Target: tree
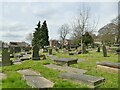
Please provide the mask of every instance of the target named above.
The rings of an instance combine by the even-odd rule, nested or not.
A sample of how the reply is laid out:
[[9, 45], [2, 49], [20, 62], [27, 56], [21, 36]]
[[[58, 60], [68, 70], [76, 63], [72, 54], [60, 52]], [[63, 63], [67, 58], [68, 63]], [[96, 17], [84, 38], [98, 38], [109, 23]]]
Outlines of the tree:
[[44, 32], [44, 37], [43, 38], [44, 42], [44, 46], [48, 46], [49, 45], [49, 41], [48, 30], [46, 21], [44, 21], [42, 27], [41, 27]]
[[49, 37], [48, 34], [48, 30], [47, 26], [46, 21], [44, 21], [42, 26], [41, 27], [40, 20], [37, 25], [37, 28], [34, 29], [36, 30], [33, 34], [32, 45], [38, 45], [43, 48], [45, 48], [43, 47], [49, 45], [49, 40], [48, 42]]
[[100, 39], [102, 42], [110, 45], [110, 43], [114, 43], [115, 42], [115, 38], [117, 35], [118, 31], [115, 24], [114, 23], [110, 23], [108, 24], [103, 27], [97, 32], [99, 32], [98, 36], [99, 34]]
[[69, 28], [68, 24], [63, 24], [59, 29], [60, 37], [62, 41], [62, 47], [63, 49], [65, 38], [66, 40], [66, 37], [69, 33], [70, 28]]
[[94, 22], [96, 21], [92, 22], [90, 15], [90, 9], [88, 7], [84, 7], [84, 6], [80, 9], [79, 14], [75, 22], [74, 21], [72, 27], [73, 31], [73, 35], [75, 39], [76, 38], [80, 39], [81, 43], [80, 41], [81, 45], [81, 51], [83, 46], [83, 44], [82, 46], [83, 42], [83, 36], [86, 31], [92, 32], [96, 29], [98, 22]]
[[87, 32], [83, 35], [83, 40], [82, 40], [84, 44], [85, 42], [85, 44], [88, 48], [88, 44], [92, 44], [93, 43], [93, 39], [91, 35]]
[[40, 45], [41, 32], [41, 27], [40, 20], [37, 25], [37, 28], [35, 28], [35, 32], [33, 34], [32, 45]]
[[119, 16], [115, 18], [112, 20], [112, 24], [113, 23], [117, 26], [115, 27], [117, 31], [117, 38], [116, 42], [119, 43], [120, 43], [120, 15], [117, 15]]

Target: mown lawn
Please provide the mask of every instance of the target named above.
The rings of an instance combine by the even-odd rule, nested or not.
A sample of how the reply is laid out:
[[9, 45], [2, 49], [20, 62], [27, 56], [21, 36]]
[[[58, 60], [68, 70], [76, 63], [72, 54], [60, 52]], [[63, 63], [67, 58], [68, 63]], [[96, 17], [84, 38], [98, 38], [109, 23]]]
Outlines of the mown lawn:
[[[23, 61], [22, 64], [18, 65], [4, 66], [2, 69], [3, 73], [6, 73], [7, 75], [7, 79], [2, 80], [2, 88], [29, 88], [31, 87], [27, 85], [25, 80], [22, 79], [22, 76], [18, 73], [15, 71], [23, 69], [28, 69], [26, 68], [32, 69], [40, 73], [41, 73], [41, 75], [55, 83], [54, 88], [89, 88], [89, 87], [83, 84], [72, 82], [74, 81], [64, 80], [59, 77], [60, 72], [61, 74], [62, 72], [60, 71], [51, 69], [43, 66], [44, 65], [48, 63], [53, 63], [53, 61], [48, 58], [45, 60], [37, 61], [29, 60]], [[55, 55], [59, 57], [72, 58], [78, 58], [85, 59], [85, 61], [84, 62], [80, 62], [77, 64], [71, 65], [71, 67], [74, 67], [87, 70], [89, 71], [85, 74], [87, 74], [100, 77], [104, 77], [105, 79], [105, 84], [98, 88], [117, 88], [118, 86], [118, 74], [110, 73], [99, 70], [97, 70], [96, 66], [96, 62], [100, 61], [117, 62], [118, 62], [118, 57], [117, 55], [112, 53], [108, 53], [108, 56], [110, 57], [103, 57], [102, 52], [99, 53], [94, 51], [89, 51], [89, 53], [87, 54], [72, 55], [57, 53], [54, 52]]]

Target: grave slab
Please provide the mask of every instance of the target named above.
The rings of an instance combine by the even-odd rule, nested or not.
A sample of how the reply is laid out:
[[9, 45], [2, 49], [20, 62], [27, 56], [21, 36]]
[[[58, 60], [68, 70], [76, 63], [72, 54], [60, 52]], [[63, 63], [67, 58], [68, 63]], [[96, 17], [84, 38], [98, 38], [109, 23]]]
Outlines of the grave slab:
[[22, 70], [16, 71], [23, 75], [24, 79], [26, 80], [28, 85], [32, 86], [34, 88], [48, 88], [53, 87], [54, 83], [41, 76], [40, 73], [38, 73], [32, 70], [26, 69], [27, 70]]
[[120, 69], [110, 67], [101, 65], [97, 65], [97, 69], [100, 70], [98, 69], [105, 71], [109, 73], [114, 73], [118, 74], [119, 73], [120, 75]]
[[52, 64], [47, 64], [49, 65], [43, 65], [45, 66], [49, 68], [50, 68], [62, 71], [70, 72], [82, 74], [87, 72], [87, 70], [80, 69], [66, 66], [60, 66]]
[[56, 59], [53, 61], [57, 63], [55, 64], [62, 65], [67, 65], [68, 66], [72, 64], [77, 64], [77, 60], [79, 59], [66, 58], [58, 58], [60, 59]]
[[110, 67], [120, 69], [120, 63], [107, 62], [97, 62], [97, 65], [107, 66]]
[[93, 88], [100, 86], [102, 83], [103, 81], [104, 83], [105, 79], [101, 77], [97, 77], [89, 75], [82, 74], [68, 73], [62, 73], [64, 74], [60, 74], [60, 77], [64, 79], [71, 80], [76, 82], [83, 83]]

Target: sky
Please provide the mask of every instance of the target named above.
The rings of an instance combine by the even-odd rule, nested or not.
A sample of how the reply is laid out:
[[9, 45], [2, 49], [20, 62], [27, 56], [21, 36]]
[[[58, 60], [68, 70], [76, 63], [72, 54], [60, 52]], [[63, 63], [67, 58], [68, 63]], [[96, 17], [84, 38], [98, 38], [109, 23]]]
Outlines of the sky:
[[61, 25], [65, 24], [72, 25], [72, 23], [78, 15], [78, 13], [82, 5], [89, 7], [87, 8], [90, 8], [90, 15], [93, 20], [97, 20], [99, 19], [96, 31], [97, 31], [102, 27], [108, 23], [110, 23], [112, 19], [114, 19], [118, 14], [118, 3], [116, 2], [23, 2], [7, 2], [9, 1], [3, 2], [1, 0], [0, 5], [0, 40], [7, 42], [14, 41], [26, 41], [25, 37], [30, 33], [32, 33], [35, 31], [36, 25], [40, 19], [41, 23], [42, 24], [45, 19], [47, 22], [48, 29], [49, 35], [49, 39], [59, 39], [60, 36], [58, 31]]

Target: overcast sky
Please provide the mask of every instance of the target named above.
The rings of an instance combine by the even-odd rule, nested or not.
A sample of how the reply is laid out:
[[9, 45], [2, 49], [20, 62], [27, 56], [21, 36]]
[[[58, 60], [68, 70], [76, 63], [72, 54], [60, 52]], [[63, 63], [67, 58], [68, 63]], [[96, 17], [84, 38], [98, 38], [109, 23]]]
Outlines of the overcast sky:
[[34, 32], [34, 29], [39, 20], [41, 21], [41, 24], [45, 19], [47, 22], [49, 33], [49, 39], [59, 39], [58, 30], [61, 25], [65, 23], [68, 23], [70, 26], [72, 22], [75, 18], [76, 18], [80, 9], [82, 5], [84, 5], [90, 8], [91, 17], [94, 19], [99, 18], [99, 21], [97, 30], [103, 26], [108, 23], [114, 18], [118, 15], [118, 3], [116, 2], [83, 2], [85, 3], [79, 2], [1, 2], [0, 5], [0, 40], [9, 42], [10, 41], [25, 41], [25, 38], [28, 33], [30, 33]]

